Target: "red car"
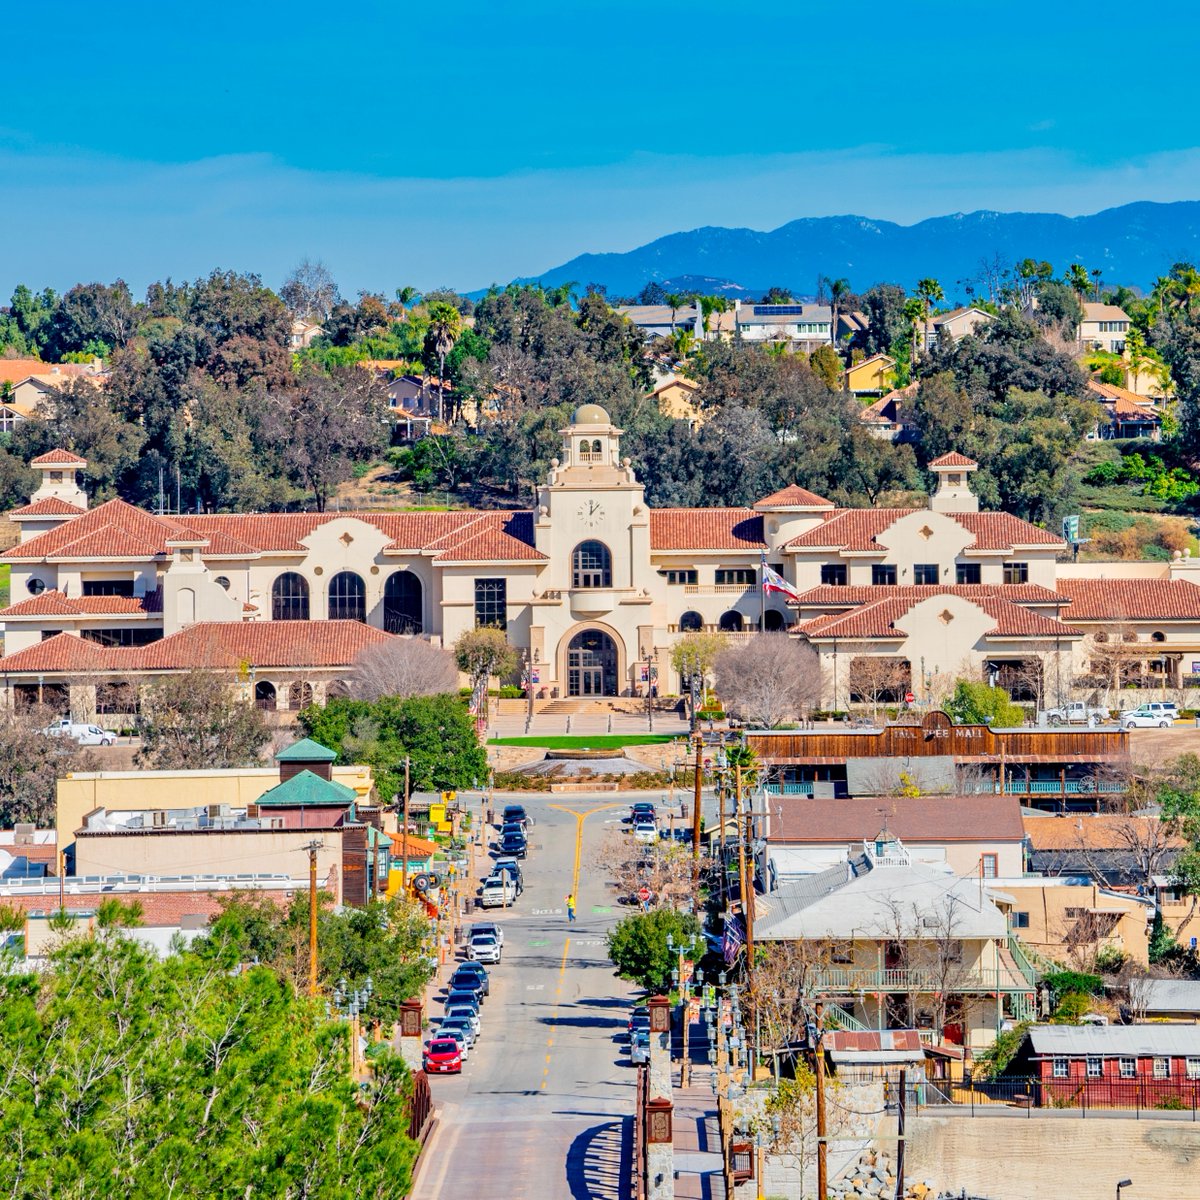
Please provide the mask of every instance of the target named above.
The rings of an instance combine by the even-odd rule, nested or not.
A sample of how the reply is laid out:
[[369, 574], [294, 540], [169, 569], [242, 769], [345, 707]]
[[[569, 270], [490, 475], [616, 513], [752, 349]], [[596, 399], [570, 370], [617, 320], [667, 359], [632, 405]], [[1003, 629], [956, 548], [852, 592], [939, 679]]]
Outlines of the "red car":
[[454, 1038], [435, 1038], [427, 1044], [424, 1055], [424, 1070], [428, 1073], [461, 1073], [462, 1069], [461, 1047]]

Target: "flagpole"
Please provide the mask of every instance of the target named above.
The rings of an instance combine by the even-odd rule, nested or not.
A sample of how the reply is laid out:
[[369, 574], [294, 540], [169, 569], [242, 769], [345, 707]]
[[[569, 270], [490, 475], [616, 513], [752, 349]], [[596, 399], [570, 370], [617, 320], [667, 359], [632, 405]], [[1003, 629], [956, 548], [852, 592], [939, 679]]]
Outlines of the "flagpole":
[[767, 565], [765, 549], [761, 552], [760, 573], [760, 633], [765, 633], [766, 589], [766, 569]]

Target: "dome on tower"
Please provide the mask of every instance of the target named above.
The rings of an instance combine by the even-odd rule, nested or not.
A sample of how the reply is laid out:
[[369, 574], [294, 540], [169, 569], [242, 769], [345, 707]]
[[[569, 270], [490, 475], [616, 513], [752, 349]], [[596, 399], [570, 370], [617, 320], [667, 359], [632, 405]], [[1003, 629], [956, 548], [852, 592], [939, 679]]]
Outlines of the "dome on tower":
[[596, 404], [588, 403], [577, 408], [574, 414], [572, 423], [576, 425], [607, 425], [611, 423], [610, 416], [604, 408]]

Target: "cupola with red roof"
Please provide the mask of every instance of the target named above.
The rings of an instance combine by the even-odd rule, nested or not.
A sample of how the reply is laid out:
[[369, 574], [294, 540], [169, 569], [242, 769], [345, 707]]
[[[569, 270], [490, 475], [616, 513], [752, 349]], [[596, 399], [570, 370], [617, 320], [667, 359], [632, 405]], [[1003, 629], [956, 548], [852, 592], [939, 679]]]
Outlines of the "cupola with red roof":
[[772, 551], [789, 541], [814, 529], [837, 510], [831, 501], [796, 484], [792, 484], [755, 502], [753, 511], [762, 514], [764, 539]]
[[930, 498], [929, 507], [931, 511], [947, 513], [979, 512], [979, 502], [969, 486], [969, 474], [978, 469], [978, 463], [957, 451], [951, 451], [931, 461], [927, 466], [938, 478], [937, 488]]
[[43, 532], [54, 525], [45, 523], [47, 518], [60, 517], [64, 520], [77, 516], [87, 509], [87, 497], [77, 480], [77, 472], [87, 468], [87, 460], [72, 452], [57, 448], [30, 460], [30, 466], [41, 473], [40, 484], [31, 496], [30, 515], [41, 519], [35, 532]]

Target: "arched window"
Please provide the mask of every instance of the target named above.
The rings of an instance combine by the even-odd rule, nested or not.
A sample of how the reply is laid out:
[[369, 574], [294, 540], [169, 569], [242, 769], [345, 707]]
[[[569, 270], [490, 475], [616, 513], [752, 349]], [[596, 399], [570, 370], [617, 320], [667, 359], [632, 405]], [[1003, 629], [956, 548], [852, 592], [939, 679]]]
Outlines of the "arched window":
[[312, 704], [313, 698], [312, 687], [308, 682], [295, 681], [289, 686], [288, 699], [289, 708], [293, 710], [299, 710]]
[[415, 574], [407, 570], [400, 570], [391, 575], [385, 584], [384, 599], [384, 630], [394, 634], [420, 634], [423, 629], [423, 590], [421, 582]]
[[1151, 636], [1151, 640], [1156, 643], [1161, 643], [1166, 641], [1165, 634], [1161, 631], [1154, 631]]
[[722, 615], [719, 622], [719, 629], [724, 632], [740, 632], [743, 628], [743, 619], [741, 614], [735, 610], [729, 610]]
[[602, 445], [600, 439], [593, 439], [591, 446], [591, 450], [593, 454], [598, 455], [602, 454]]
[[604, 544], [595, 540], [588, 540], [577, 546], [573, 554], [573, 575], [572, 588], [579, 589], [612, 587], [611, 553]]
[[679, 628], [681, 632], [698, 632], [703, 630], [704, 624], [702, 616], [698, 612], [692, 611], [687, 611], [681, 617], [679, 623]]
[[308, 620], [310, 614], [308, 584], [304, 577], [295, 572], [286, 572], [276, 579], [272, 588], [272, 619], [278, 621]]
[[365, 583], [358, 574], [348, 571], [343, 571], [334, 576], [329, 582], [329, 593], [328, 616], [330, 620], [352, 620], [366, 623]]
[[[579, 444], [579, 452], [581, 456], [586, 456], [589, 452], [589, 443], [587, 439], [582, 439]], [[586, 461], [585, 457], [580, 460], [582, 461]]]
[[277, 696], [275, 687], [271, 682], [261, 681], [255, 684], [255, 706], [262, 711], [275, 711], [277, 707]]
[[765, 613], [764, 626], [764, 631], [773, 632], [782, 631], [785, 627], [785, 623], [783, 615], [778, 610], [770, 609]]

